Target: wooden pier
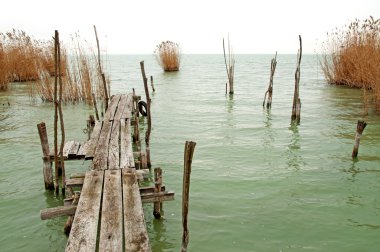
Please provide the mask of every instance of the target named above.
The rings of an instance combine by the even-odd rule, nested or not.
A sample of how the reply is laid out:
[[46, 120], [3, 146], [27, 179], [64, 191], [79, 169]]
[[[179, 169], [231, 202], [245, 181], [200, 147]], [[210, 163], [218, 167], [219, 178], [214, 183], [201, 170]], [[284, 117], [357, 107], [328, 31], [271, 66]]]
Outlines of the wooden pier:
[[[65, 181], [68, 195], [64, 206], [41, 210], [41, 218], [46, 219], [62, 215], [73, 216], [71, 230], [67, 242], [66, 251], [151, 251], [148, 235], [146, 229], [142, 204], [146, 202], [160, 204], [163, 200], [174, 200], [174, 193], [166, 191], [161, 178], [155, 178], [156, 184], [151, 187], [140, 188], [138, 180], [141, 175], [138, 168], [146, 168], [144, 162], [145, 154], [141, 150], [138, 132], [138, 98], [130, 94], [126, 95], [113, 95], [102, 122], [96, 121], [88, 141], [81, 143], [73, 141], [66, 142], [62, 155], [66, 160], [81, 159], [92, 160], [90, 170], [79, 176], [73, 176]], [[49, 157], [44, 156], [44, 168], [48, 159], [53, 160], [54, 155], [51, 151]], [[132, 143], [137, 142], [137, 152], [133, 151]], [[74, 187], [81, 187], [81, 192], [74, 192]], [[135, 160], [134, 155], [138, 156], [141, 161]], [[130, 125], [134, 125], [133, 134]], [[47, 151], [43, 148], [45, 156]]]

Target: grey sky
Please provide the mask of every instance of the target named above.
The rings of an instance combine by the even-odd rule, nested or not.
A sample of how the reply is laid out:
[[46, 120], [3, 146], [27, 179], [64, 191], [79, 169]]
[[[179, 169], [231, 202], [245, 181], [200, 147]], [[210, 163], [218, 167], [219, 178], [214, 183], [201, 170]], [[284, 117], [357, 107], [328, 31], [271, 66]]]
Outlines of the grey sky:
[[205, 0], [117, 0], [67, 0], [63, 1], [45, 0], [7, 0], [2, 5], [0, 19], [0, 32], [5, 32], [14, 28], [23, 30], [37, 39], [48, 39], [52, 37], [55, 29], [59, 30], [61, 38], [67, 43], [71, 35], [78, 31], [81, 37], [95, 44], [93, 25], [96, 24], [102, 49], [110, 53], [126, 53], [130, 54], [147, 53], [152, 53], [158, 43], [164, 40], [170, 40], [180, 43], [183, 53], [222, 53], [222, 39], [229, 33], [234, 52], [239, 53], [296, 53], [298, 48], [298, 34], [302, 35], [304, 53], [313, 53], [319, 51], [321, 43], [326, 40], [326, 32], [332, 31], [336, 27], [341, 27], [356, 18], [363, 19], [367, 18], [371, 15], [375, 18], [380, 18], [380, 0], [345, 1], [319, 0], [320, 1], [292, 0], [283, 1], [277, 0], [258, 1], [240, 0], [221, 0], [217, 1]]

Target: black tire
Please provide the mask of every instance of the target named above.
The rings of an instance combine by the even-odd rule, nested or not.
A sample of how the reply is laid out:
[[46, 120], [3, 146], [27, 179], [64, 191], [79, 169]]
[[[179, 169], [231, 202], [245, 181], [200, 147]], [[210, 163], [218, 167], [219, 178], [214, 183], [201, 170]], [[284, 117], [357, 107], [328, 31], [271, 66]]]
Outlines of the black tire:
[[147, 116], [147, 105], [145, 101], [140, 100], [138, 103], [139, 108], [139, 112], [140, 112], [142, 116]]

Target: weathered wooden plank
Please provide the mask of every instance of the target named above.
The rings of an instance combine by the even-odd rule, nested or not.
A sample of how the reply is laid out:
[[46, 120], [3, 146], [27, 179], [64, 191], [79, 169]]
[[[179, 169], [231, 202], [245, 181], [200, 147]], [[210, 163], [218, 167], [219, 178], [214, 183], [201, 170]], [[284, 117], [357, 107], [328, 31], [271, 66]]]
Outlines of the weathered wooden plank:
[[109, 140], [111, 133], [112, 125], [112, 122], [108, 121], [103, 121], [103, 125], [95, 151], [94, 156], [93, 163], [93, 167], [91, 167], [95, 170], [104, 170], [108, 168], [108, 163], [107, 165], [108, 159], [109, 144]]
[[74, 141], [71, 140], [71, 141], [66, 142], [63, 149], [63, 156], [66, 160], [68, 157], [68, 155], [70, 150], [74, 144]]
[[75, 214], [76, 209], [77, 207], [73, 205], [69, 206], [61, 206], [45, 209], [41, 210], [40, 212], [40, 216], [41, 220], [44, 220], [62, 216], [67, 216]]
[[132, 117], [131, 114], [132, 114], [133, 106], [133, 94], [131, 93], [130, 92], [127, 96], [126, 106], [125, 107], [121, 116], [121, 119], [125, 119], [129, 118], [128, 119]]
[[77, 157], [77, 153], [79, 149], [80, 145], [80, 143], [78, 142], [74, 142], [74, 143], [71, 147], [68, 153], [68, 157], [69, 159], [71, 158], [75, 158]]
[[118, 95], [114, 95], [111, 99], [111, 101], [105, 114], [103, 121], [108, 121], [113, 120], [114, 116], [116, 112], [117, 107], [120, 100], [121, 96], [119, 93]]
[[91, 137], [89, 141], [87, 141], [85, 148], [83, 151], [85, 154], [85, 159], [91, 159], [95, 156], [94, 155], [98, 140], [99, 140], [100, 133], [103, 127], [103, 122], [99, 121], [96, 121], [95, 124]]
[[85, 157], [86, 153], [87, 146], [89, 141], [85, 141], [87, 142], [82, 143], [84, 142], [79, 143], [79, 147], [76, 155], [77, 155], [78, 158], [82, 158]]
[[121, 170], [105, 170], [104, 180], [103, 201], [102, 205], [101, 226], [100, 234], [99, 251], [123, 251], [123, 224], [122, 197], [121, 174]]
[[131, 135], [131, 131], [129, 119], [126, 120], [126, 121], [122, 119], [120, 123], [121, 123], [120, 136], [120, 168], [131, 168], [135, 167], [132, 145]]
[[84, 178], [85, 177], [85, 173], [72, 173], [74, 174], [70, 174], [70, 178]]
[[175, 195], [174, 191], [163, 191], [165, 192], [153, 193], [147, 193], [141, 194], [141, 199], [142, 203], [151, 203], [163, 201], [167, 201], [174, 200], [174, 195]]
[[96, 247], [97, 231], [100, 211], [100, 207], [104, 174], [104, 171], [87, 171], [83, 187], [76, 211], [72, 228], [67, 242], [66, 251], [95, 251]]
[[110, 138], [109, 146], [108, 159], [108, 169], [119, 169], [120, 151], [119, 141], [120, 131], [120, 121], [116, 120], [112, 121], [112, 130]]
[[71, 179], [66, 179], [66, 185], [67, 187], [82, 186], [84, 182], [84, 178], [69, 178]]
[[[140, 193], [142, 197], [143, 194], [152, 193], [153, 193], [155, 189], [155, 186], [147, 186], [145, 187], [139, 187]], [[165, 185], [162, 185], [161, 187], [161, 191], [165, 191], [166, 189]]]
[[141, 199], [139, 191], [139, 187], [137, 181], [136, 176], [134, 172], [129, 172], [124, 168], [122, 173], [123, 189], [124, 223], [125, 252], [140, 251], [151, 251], [149, 240], [145, 224], [144, 216]]
[[121, 117], [125, 108], [126, 108], [127, 100], [127, 95], [122, 95], [119, 102], [116, 112], [113, 118], [111, 119], [114, 120], [120, 121], [121, 119]]

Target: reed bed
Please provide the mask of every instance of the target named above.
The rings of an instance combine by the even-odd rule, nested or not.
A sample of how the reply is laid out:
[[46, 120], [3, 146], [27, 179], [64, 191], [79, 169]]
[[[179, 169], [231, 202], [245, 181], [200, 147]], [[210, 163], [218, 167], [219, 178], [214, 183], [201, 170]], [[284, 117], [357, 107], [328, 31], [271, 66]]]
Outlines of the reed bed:
[[350, 87], [363, 88], [364, 92], [364, 100], [367, 108], [372, 103], [379, 114], [380, 112], [380, 19], [375, 20], [372, 16], [363, 21], [357, 19], [348, 26], [346, 26], [342, 29], [337, 29], [332, 33], [328, 34], [328, 42], [323, 46], [324, 54], [321, 60], [321, 66], [326, 79], [330, 84], [341, 85], [345, 85]]
[[10, 32], [0, 33], [0, 61], [1, 65], [0, 76], [0, 89], [4, 90], [8, 88], [8, 83], [13, 82], [35, 81], [40, 79], [40, 71], [43, 70], [52, 71], [52, 67], [54, 67], [54, 63], [53, 58], [50, 52], [51, 44], [41, 41], [33, 39], [23, 31], [14, 29]]
[[[100, 75], [97, 70], [97, 59], [91, 47], [83, 45], [80, 40], [80, 36], [77, 34], [72, 39], [72, 45], [76, 45], [69, 49], [71, 54], [68, 56], [65, 49], [63, 49], [64, 53], [62, 58], [61, 65], [64, 65], [65, 70], [61, 73], [62, 77], [62, 101], [68, 103], [74, 103], [83, 102], [92, 105], [93, 101], [92, 93], [94, 93], [97, 98], [101, 98], [103, 95], [103, 89]], [[42, 78], [36, 83], [36, 94], [44, 101], [49, 102], [53, 102], [54, 98], [53, 87], [53, 80], [48, 71], [46, 71], [41, 73]], [[84, 48], [91, 48], [85, 51]]]
[[179, 71], [180, 66], [181, 52], [180, 48], [178, 43], [175, 43], [171, 41], [164, 41], [157, 45], [155, 52], [154, 50], [154, 52], [156, 56], [157, 61], [164, 71], [168, 72], [175, 71]]

